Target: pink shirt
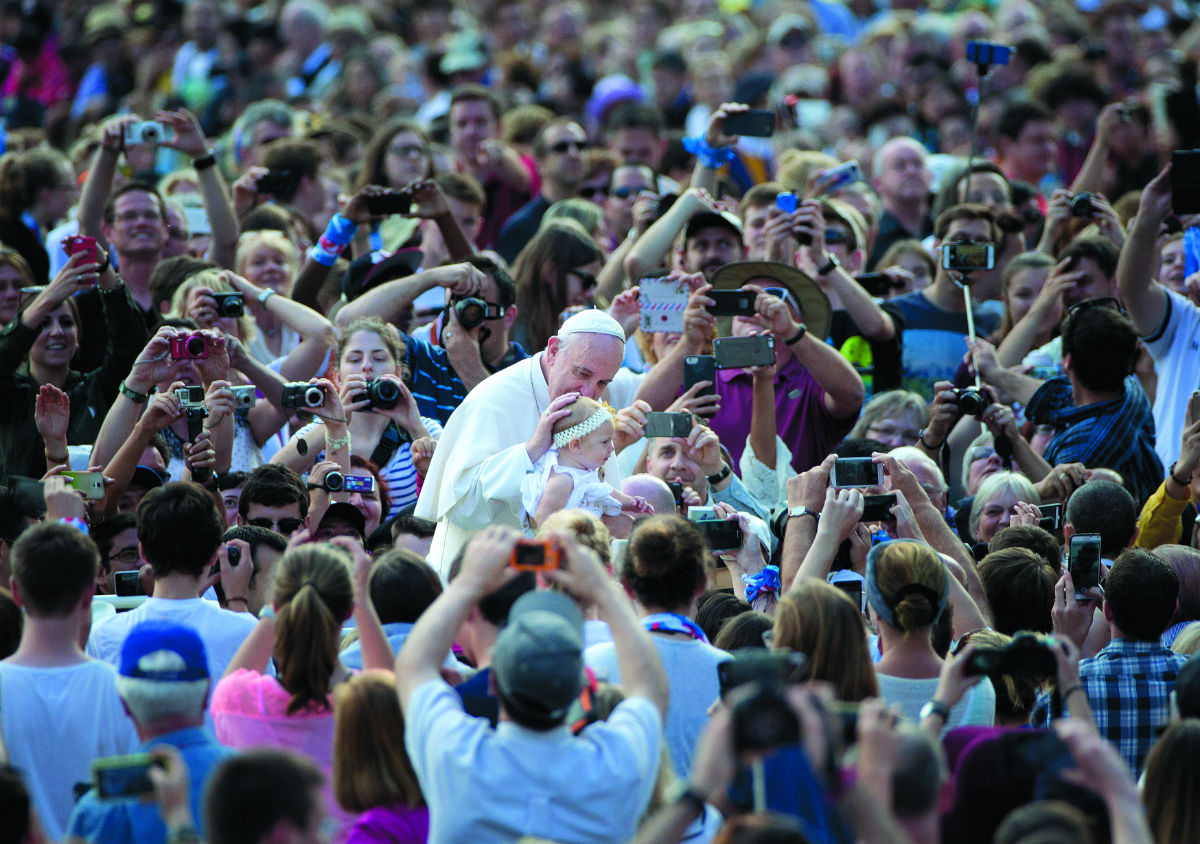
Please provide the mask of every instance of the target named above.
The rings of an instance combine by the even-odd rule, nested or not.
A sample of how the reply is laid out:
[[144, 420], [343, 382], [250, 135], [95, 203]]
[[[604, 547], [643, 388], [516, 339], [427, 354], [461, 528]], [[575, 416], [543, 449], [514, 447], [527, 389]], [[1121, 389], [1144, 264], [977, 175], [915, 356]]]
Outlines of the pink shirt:
[[339, 830], [334, 841], [343, 842], [356, 816], [342, 812], [333, 795], [331, 774], [334, 728], [333, 702], [330, 697], [328, 710], [312, 708], [288, 715], [286, 710], [292, 696], [275, 678], [247, 669], [239, 669], [219, 681], [213, 693], [210, 710], [217, 738], [224, 745], [237, 749], [267, 746], [291, 751], [309, 757], [325, 775], [325, 795], [331, 816], [338, 822]]

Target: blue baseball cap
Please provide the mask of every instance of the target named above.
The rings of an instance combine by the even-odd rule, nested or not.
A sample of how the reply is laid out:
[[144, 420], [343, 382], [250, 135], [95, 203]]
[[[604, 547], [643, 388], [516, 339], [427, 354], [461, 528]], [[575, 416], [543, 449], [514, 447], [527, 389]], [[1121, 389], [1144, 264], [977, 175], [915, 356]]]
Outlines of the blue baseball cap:
[[153, 619], [141, 622], [132, 628], [123, 643], [118, 673], [123, 677], [164, 682], [177, 682], [209, 679], [206, 650], [198, 634], [193, 628], [170, 621]]

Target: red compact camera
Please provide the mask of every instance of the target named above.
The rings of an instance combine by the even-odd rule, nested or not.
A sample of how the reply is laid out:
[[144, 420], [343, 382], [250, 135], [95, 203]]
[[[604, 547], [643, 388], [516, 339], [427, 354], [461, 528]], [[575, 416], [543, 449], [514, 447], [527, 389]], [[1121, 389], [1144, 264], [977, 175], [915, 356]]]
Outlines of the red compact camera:
[[177, 337], [170, 340], [170, 357], [175, 360], [194, 359], [206, 359], [208, 355], [207, 341], [201, 334], [192, 334], [182, 337]]

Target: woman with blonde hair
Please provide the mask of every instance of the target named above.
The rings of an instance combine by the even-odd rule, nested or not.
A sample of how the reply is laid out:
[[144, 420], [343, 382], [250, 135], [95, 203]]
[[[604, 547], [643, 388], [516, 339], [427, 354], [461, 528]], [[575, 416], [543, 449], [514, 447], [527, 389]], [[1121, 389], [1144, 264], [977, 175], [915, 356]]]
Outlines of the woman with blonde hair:
[[836, 700], [852, 703], [879, 695], [879, 689], [869, 651], [866, 630], [860, 611], [843, 591], [824, 581], [814, 578], [803, 578], [777, 602], [771, 646], [805, 654], [810, 678], [833, 683]]
[[1001, 471], [987, 477], [979, 486], [970, 510], [969, 527], [971, 535], [976, 542], [987, 543], [998, 532], [1009, 525], [1017, 503], [1041, 505], [1041, 499], [1033, 483], [1023, 475], [1016, 472]]
[[[235, 655], [213, 692], [210, 710], [217, 738], [226, 746], [239, 749], [268, 744], [310, 757], [329, 779], [333, 759], [334, 723], [333, 690], [351, 676], [338, 660], [341, 627], [353, 615], [359, 633], [364, 669], [387, 670], [395, 657], [370, 600], [368, 581], [372, 559], [350, 539], [336, 538], [329, 543], [307, 544], [288, 551], [277, 563], [273, 600], [274, 616], [262, 618]], [[276, 667], [274, 676], [265, 673], [271, 659]], [[350, 816], [341, 816], [346, 826]]]
[[352, 677], [335, 690], [335, 722], [332, 778], [334, 795], [343, 811], [359, 814], [346, 838], [347, 844], [424, 844], [428, 838], [429, 815], [416, 775], [407, 752], [404, 737], [405, 723], [396, 692], [394, 675], [388, 671], [369, 671]]
[[928, 404], [921, 395], [903, 390], [892, 390], [874, 395], [863, 408], [856, 424], [849, 434], [850, 438], [868, 438], [876, 440], [891, 449], [903, 446], [916, 446], [921, 431], [929, 422]]
[[[936, 692], [943, 661], [934, 650], [932, 642], [933, 626], [947, 606], [950, 592], [950, 574], [938, 553], [922, 541], [899, 539], [878, 544], [868, 553], [864, 586], [870, 611], [878, 632], [882, 656], [875, 666], [881, 699], [896, 706], [905, 717], [920, 722], [923, 708]], [[995, 692], [989, 681], [977, 683], [950, 711], [944, 727], [948, 729], [969, 724], [991, 726], [995, 715]]]

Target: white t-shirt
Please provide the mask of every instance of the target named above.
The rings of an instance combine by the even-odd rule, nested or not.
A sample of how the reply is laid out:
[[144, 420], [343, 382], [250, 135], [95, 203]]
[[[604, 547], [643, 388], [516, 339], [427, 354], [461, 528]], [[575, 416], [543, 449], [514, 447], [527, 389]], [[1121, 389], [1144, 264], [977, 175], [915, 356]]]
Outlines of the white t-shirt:
[[[904, 678], [877, 673], [880, 697], [886, 704], [898, 707], [901, 715], [915, 722], [920, 721], [919, 714], [925, 703], [932, 699], [936, 691], [938, 683], [938, 677], [924, 679]], [[961, 700], [953, 707], [943, 732], [962, 726], [993, 726], [995, 718], [995, 690], [989, 679], [985, 677], [967, 692]]]
[[238, 613], [223, 609], [215, 603], [201, 599], [167, 599], [151, 597], [135, 609], [117, 615], [102, 622], [91, 630], [86, 650], [89, 655], [115, 666], [119, 664], [122, 643], [134, 625], [147, 619], [166, 619], [195, 629], [204, 643], [207, 654], [210, 678], [220, 679], [239, 647], [256, 625], [257, 619], [249, 613]]
[[97, 758], [136, 752], [139, 743], [133, 723], [125, 712], [115, 687], [116, 673], [112, 666], [93, 660], [63, 667], [29, 667], [0, 661], [0, 722], [11, 765], [20, 771], [49, 841], [63, 841], [74, 802], [73, 785], [91, 780], [90, 763]]
[[1192, 393], [1200, 387], [1200, 309], [1184, 297], [1173, 291], [1167, 291], [1167, 310], [1164, 323], [1154, 334], [1142, 338], [1154, 361], [1158, 379], [1153, 408], [1155, 427], [1155, 449], [1164, 467], [1170, 467], [1179, 457], [1187, 407]]

